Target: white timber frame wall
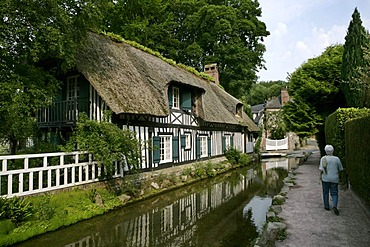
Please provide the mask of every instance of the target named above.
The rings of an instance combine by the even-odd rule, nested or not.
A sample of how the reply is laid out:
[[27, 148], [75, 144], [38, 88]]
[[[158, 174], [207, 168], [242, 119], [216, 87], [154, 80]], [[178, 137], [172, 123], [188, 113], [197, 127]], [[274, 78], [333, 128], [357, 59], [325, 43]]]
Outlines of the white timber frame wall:
[[104, 111], [109, 110], [109, 108], [105, 102], [102, 99], [98, 93], [95, 89], [90, 83], [89, 85], [90, 88], [89, 93], [89, 102], [90, 100], [89, 109], [89, 119], [91, 120], [95, 120], [99, 122], [101, 122], [103, 119]]

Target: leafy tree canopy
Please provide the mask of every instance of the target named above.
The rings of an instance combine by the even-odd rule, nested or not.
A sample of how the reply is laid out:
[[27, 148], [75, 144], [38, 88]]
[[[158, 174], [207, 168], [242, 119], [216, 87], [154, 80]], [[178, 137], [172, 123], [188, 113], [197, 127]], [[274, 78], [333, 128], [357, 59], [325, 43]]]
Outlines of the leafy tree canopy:
[[262, 81], [262, 82], [255, 84], [253, 84], [247, 97], [247, 103], [251, 105], [263, 104], [266, 100], [277, 97], [281, 94], [281, 90], [287, 86], [287, 83], [284, 81], [270, 81], [266, 82]]
[[74, 58], [79, 43], [88, 29], [94, 27], [95, 21], [99, 19], [99, 13], [93, 0], [45, 0], [41, 1], [27, 0], [2, 0], [0, 4], [0, 84], [0, 141], [11, 142], [11, 152], [15, 153], [20, 141], [30, 136], [35, 124], [35, 113], [37, 109], [48, 104], [58, 88], [58, 83], [55, 76], [61, 69], [73, 66]]
[[212, 63], [218, 63], [221, 85], [231, 94], [239, 98], [247, 93], [251, 85], [257, 80], [256, 71], [264, 66], [262, 56], [266, 48], [261, 42], [269, 34], [264, 23], [257, 18], [261, 16], [261, 10], [258, 1], [253, 0], [233, 1], [213, 0], [144, 0], [136, 1], [118, 0], [111, 4], [101, 29], [118, 34], [127, 39], [135, 41], [160, 52], [164, 56], [202, 71], [205, 64]]
[[340, 89], [340, 72], [342, 61], [343, 45], [333, 45], [328, 47], [320, 56], [310, 59], [296, 70], [292, 74], [289, 81], [288, 88], [289, 93], [293, 100], [284, 106], [284, 113], [288, 130], [295, 132], [302, 137], [306, 137], [316, 133], [323, 136], [323, 125], [325, 118], [339, 107], [344, 106], [344, 97]]

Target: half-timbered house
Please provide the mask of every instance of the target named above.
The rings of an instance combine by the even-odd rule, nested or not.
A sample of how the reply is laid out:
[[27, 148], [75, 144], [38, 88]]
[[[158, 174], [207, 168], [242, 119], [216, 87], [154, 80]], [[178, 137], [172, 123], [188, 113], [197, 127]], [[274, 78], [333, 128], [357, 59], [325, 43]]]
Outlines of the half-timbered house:
[[[43, 129], [57, 129], [67, 136], [75, 125], [79, 113], [84, 112], [93, 120], [102, 121], [105, 110], [110, 110], [113, 114], [111, 121], [120, 126], [136, 132], [138, 139], [142, 141], [142, 169], [151, 168], [187, 162], [223, 155], [227, 147], [234, 147], [243, 152], [253, 152], [253, 133], [257, 132], [258, 128], [244, 112], [242, 103], [227, 93], [215, 83], [202, 78], [182, 68], [171, 64], [156, 56], [152, 55], [125, 42], [115, 40], [102, 34], [90, 33], [87, 38], [77, 58], [75, 70], [66, 75], [59, 96], [50, 107], [40, 110], [38, 116], [38, 128]], [[207, 69], [212, 71], [213, 67]]]

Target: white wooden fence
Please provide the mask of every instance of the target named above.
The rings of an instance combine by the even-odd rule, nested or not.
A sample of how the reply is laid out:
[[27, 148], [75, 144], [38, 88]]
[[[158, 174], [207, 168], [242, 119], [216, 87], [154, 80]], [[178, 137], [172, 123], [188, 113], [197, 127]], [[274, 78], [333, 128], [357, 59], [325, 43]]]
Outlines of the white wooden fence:
[[[12, 155], [0, 156], [0, 196], [5, 197], [10, 197], [28, 195], [80, 185], [95, 182], [105, 173], [104, 168], [100, 167], [92, 158], [92, 155], [85, 152], [75, 152], [69, 153], [59, 152], [57, 153], [49, 153], [18, 155]], [[113, 175], [114, 178], [123, 176], [123, 170], [121, 166], [121, 162], [114, 162], [115, 167]]]
[[286, 137], [286, 138], [278, 140], [276, 140], [266, 139], [266, 151], [279, 150], [287, 150], [288, 148], [288, 137]]

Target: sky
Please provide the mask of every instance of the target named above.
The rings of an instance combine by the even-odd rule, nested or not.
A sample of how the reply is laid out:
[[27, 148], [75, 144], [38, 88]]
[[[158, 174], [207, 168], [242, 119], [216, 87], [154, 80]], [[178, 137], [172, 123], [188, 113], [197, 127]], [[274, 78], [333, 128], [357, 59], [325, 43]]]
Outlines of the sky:
[[366, 30], [370, 30], [370, 0], [258, 0], [262, 9], [262, 17], [259, 19], [265, 23], [270, 34], [264, 41], [266, 48], [264, 56], [266, 70], [262, 70], [256, 74], [259, 76], [258, 81], [287, 80], [287, 76], [293, 72], [301, 65], [311, 58], [319, 56], [329, 45], [336, 44], [344, 44], [347, 31], [354, 9], [357, 7], [361, 17], [362, 23]]

